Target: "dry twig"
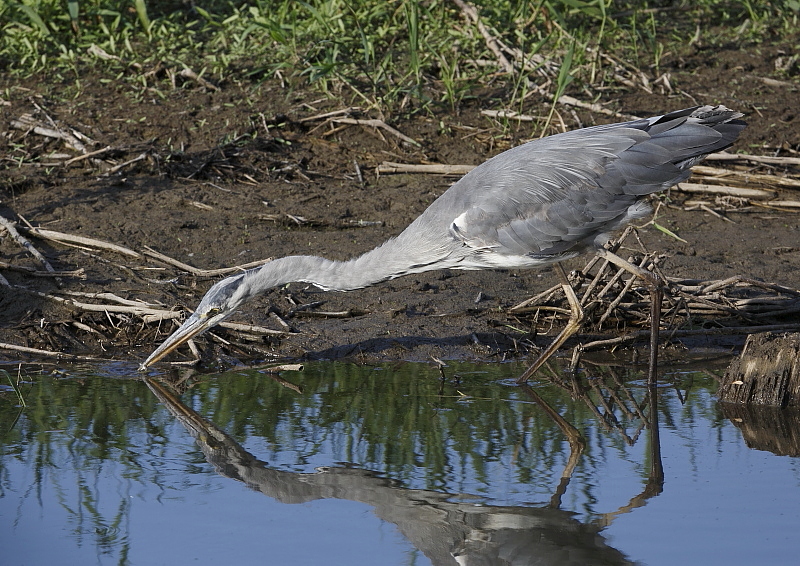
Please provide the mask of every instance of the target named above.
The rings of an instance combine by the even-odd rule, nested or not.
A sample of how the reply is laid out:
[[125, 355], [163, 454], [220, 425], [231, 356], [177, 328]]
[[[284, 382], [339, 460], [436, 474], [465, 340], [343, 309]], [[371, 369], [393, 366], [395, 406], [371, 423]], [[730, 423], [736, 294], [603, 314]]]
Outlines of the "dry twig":
[[15, 241], [45, 267], [46, 271], [53, 273], [56, 271], [46, 259], [33, 245], [16, 230], [15, 223], [0, 215], [0, 226], [6, 229], [6, 230], [12, 238]]
[[62, 140], [70, 147], [81, 153], [86, 153], [86, 146], [78, 140], [76, 136], [55, 127], [45, 127], [41, 121], [36, 119], [32, 114], [26, 113], [21, 116], [17, 119], [11, 120], [11, 127], [17, 129], [43, 136]]
[[101, 359], [88, 356], [79, 356], [70, 354], [66, 354], [62, 352], [56, 352], [5, 343], [0, 343], [0, 349], [14, 351], [46, 357], [53, 357], [66, 360], [75, 361], [96, 361]]
[[747, 154], [735, 154], [724, 152], [709, 154], [705, 159], [708, 161], [749, 161], [762, 164], [790, 166], [796, 166], [800, 165], [800, 158], [792, 157], [784, 157], [762, 156]]
[[[653, 268], [667, 284], [664, 298], [662, 323], [670, 325], [671, 336], [679, 337], [709, 334], [743, 335], [756, 331], [775, 329], [795, 329], [800, 323], [758, 326], [758, 322], [791, 317], [800, 311], [800, 291], [780, 285], [739, 276], [717, 281], [689, 280], [665, 277], [653, 263]], [[576, 292], [582, 290], [581, 304], [585, 306], [586, 325], [598, 327], [614, 317], [617, 325], [649, 325], [648, 298], [642, 294], [635, 278], [629, 278], [626, 283], [621, 280], [622, 274], [618, 269], [606, 274], [606, 264], [601, 266], [591, 282], [584, 290], [579, 282]], [[556, 286], [509, 310], [517, 316], [527, 313], [537, 317], [542, 313], [565, 318], [568, 313], [550, 304], [560, 286]], [[583, 345], [586, 350], [628, 343], [649, 336], [649, 329], [595, 341]], [[598, 261], [595, 257], [579, 273], [581, 279], [586, 277]], [[712, 322], [717, 328], [687, 329], [680, 327], [687, 324], [695, 326]], [[632, 232], [629, 228], [615, 245], [617, 247]], [[645, 267], [648, 261], [646, 254], [640, 265]], [[608, 281], [598, 293], [601, 281]]]
[[6, 269], [14, 271], [22, 272], [35, 277], [71, 277], [86, 280], [86, 275], [84, 269], [80, 269], [67, 271], [43, 271], [24, 266], [15, 265], [0, 260], [0, 269]]
[[211, 277], [233, 273], [242, 271], [263, 265], [271, 261], [271, 258], [252, 262], [241, 265], [218, 269], [204, 269], [196, 268], [165, 255], [158, 252], [149, 247], [145, 246], [145, 250], [144, 255], [151, 257], [178, 268], [193, 275], [201, 277]]
[[693, 174], [707, 176], [716, 179], [735, 180], [746, 185], [761, 184], [793, 188], [800, 188], [800, 180], [782, 176], [750, 173], [699, 165], [692, 167]]
[[111, 243], [87, 237], [63, 233], [35, 227], [26, 228], [26, 233], [40, 238], [65, 244], [75, 244], [92, 248], [116, 252], [134, 258], [140, 258], [142, 255], [128, 248]]
[[377, 119], [365, 119], [343, 118], [331, 118], [329, 122], [348, 125], [359, 125], [382, 129], [408, 143], [417, 146], [421, 146], [418, 142], [385, 123], [384, 121]]
[[171, 311], [153, 308], [144, 303], [135, 303], [132, 305], [120, 305], [87, 303], [68, 298], [32, 290], [25, 289], [18, 287], [14, 287], [14, 289], [56, 302], [68, 307], [79, 311], [130, 314], [141, 317], [147, 323], [178, 318], [182, 316], [181, 311]]
[[125, 167], [132, 164], [142, 160], [146, 159], [147, 155], [146, 153], [142, 153], [136, 157], [125, 162], [119, 164], [111, 168], [101, 176], [106, 177], [113, 175]]
[[299, 119], [298, 122], [302, 123], [312, 121], [325, 120], [334, 117], [343, 115], [348, 116], [352, 115], [360, 111], [360, 107], [348, 107], [348, 108], [337, 110]]
[[436, 164], [406, 164], [391, 162], [382, 162], [376, 169], [377, 174], [421, 173], [426, 174], [464, 175], [476, 167], [472, 165], [458, 165]]
[[774, 191], [759, 189], [735, 187], [724, 185], [713, 185], [698, 183], [690, 183], [684, 182], [677, 184], [674, 188], [681, 192], [696, 193], [701, 193], [713, 195], [723, 195], [749, 199], [757, 199], [768, 200], [776, 197], [777, 193]]

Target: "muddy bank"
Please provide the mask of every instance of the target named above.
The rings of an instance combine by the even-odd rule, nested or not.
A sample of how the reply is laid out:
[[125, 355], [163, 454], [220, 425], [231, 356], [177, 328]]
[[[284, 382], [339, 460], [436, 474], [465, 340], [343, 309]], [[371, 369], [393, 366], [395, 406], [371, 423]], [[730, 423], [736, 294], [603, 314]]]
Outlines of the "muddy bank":
[[[0, 119], [4, 139], [0, 215], [47, 229], [107, 241], [140, 252], [150, 248], [194, 267], [211, 269], [291, 254], [313, 254], [341, 260], [362, 253], [401, 231], [455, 180], [451, 177], [409, 174], [376, 176], [375, 169], [381, 162], [475, 164], [530, 137], [531, 125], [514, 124], [507, 128], [479, 114], [481, 109], [503, 107], [500, 100], [478, 99], [457, 114], [435, 111], [386, 121], [421, 144], [416, 147], [385, 131], [356, 125], [326, 124], [308, 117], [350, 106], [352, 102], [321, 98], [318, 93], [284, 89], [278, 81], [255, 85], [230, 82], [214, 93], [192, 85], [169, 92], [167, 98], [147, 97], [95, 76], [81, 78], [80, 98], [68, 86], [41, 76], [24, 82], [0, 78], [1, 91], [10, 93]], [[406, 359], [501, 359], [528, 355], [533, 345], [542, 345], [551, 325], [508, 313], [508, 308], [556, 282], [550, 270], [535, 271], [465, 272], [447, 271], [411, 276], [352, 293], [323, 293], [300, 283], [272, 291], [243, 310], [234, 321], [261, 325], [286, 334], [238, 340], [243, 347], [227, 347], [221, 340], [201, 341], [209, 358], [353, 359], [367, 361]], [[140, 360], [174, 329], [173, 322], [144, 323], [137, 316], [71, 309], [42, 295], [107, 292], [167, 308], [193, 308], [215, 278], [198, 277], [145, 256], [133, 258], [112, 252], [29, 238], [57, 270], [84, 269], [86, 279], [41, 277], [10, 269], [2, 272], [13, 287], [0, 287], [0, 342], [73, 354]], [[686, 242], [648, 226], [639, 231], [646, 248], [664, 255], [663, 267], [670, 276], [698, 279], [722, 279], [739, 274], [800, 289], [800, 215], [764, 207], [733, 208], [724, 219], [703, 210], [685, 211], [681, 205], [693, 196], [673, 192], [658, 210], [658, 221]], [[604, 102], [617, 111], [646, 116], [693, 105], [694, 101], [724, 104], [747, 113], [749, 126], [735, 148], [749, 153], [795, 155], [800, 143], [795, 112], [800, 106], [798, 88], [761, 81], [774, 74], [774, 59], [787, 47], [775, 44], [749, 54], [731, 50], [672, 60], [672, 81], [684, 95], [623, 92]], [[55, 120], [90, 138], [88, 151], [111, 148], [95, 157], [71, 161], [53, 154], [81, 155], [55, 140], [17, 129], [11, 123], [28, 112], [45, 119], [37, 105]], [[1, 238], [2, 260], [17, 266], [42, 269], [12, 238]], [[607, 116], [563, 111], [566, 127], [615, 121]], [[728, 348], [739, 340], [730, 338], [696, 341], [691, 346]], [[783, 174], [781, 168], [752, 167], [754, 172]], [[22, 353], [0, 352], [5, 360], [20, 359]], [[569, 269], [581, 268], [586, 259], [569, 261]], [[543, 100], [530, 113], [547, 113]]]

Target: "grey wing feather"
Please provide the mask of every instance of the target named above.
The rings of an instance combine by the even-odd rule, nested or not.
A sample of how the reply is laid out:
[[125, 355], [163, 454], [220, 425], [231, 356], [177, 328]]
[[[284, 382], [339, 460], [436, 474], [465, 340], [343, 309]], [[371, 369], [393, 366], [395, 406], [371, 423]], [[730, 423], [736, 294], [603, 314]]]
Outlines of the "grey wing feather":
[[665, 189], [690, 177], [689, 167], [709, 153], [723, 149], [732, 144], [745, 124], [737, 120], [741, 115], [722, 107], [701, 107], [650, 119], [578, 130], [534, 141], [502, 153], [474, 170], [448, 191], [454, 193], [449, 200], [458, 199], [457, 209], [466, 211], [451, 225], [451, 233], [470, 247], [504, 254], [542, 256], [565, 254], [593, 244], [599, 234], [614, 230], [632, 218], [643, 215], [647, 208], [637, 202], [645, 195]]

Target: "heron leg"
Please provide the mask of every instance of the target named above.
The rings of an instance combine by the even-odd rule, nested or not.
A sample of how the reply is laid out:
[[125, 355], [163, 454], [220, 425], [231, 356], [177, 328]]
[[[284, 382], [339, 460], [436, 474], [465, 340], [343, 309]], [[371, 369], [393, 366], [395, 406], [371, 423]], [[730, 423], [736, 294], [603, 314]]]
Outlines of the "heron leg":
[[659, 338], [661, 303], [663, 298], [662, 283], [661, 278], [656, 274], [631, 263], [604, 248], [600, 248], [597, 252], [598, 256], [642, 279], [649, 291], [651, 299], [651, 319], [650, 352], [648, 375], [648, 381], [649, 385], [655, 385], [656, 381]]
[[[656, 382], [661, 304], [663, 298], [662, 283], [660, 277], [656, 274], [633, 264], [604, 248], [597, 250], [598, 256], [640, 278], [646, 285], [651, 297], [651, 319], [650, 352], [648, 371], [648, 383], [653, 386]], [[571, 314], [566, 326], [550, 345], [543, 351], [537, 359], [517, 380], [518, 384], [526, 383], [531, 376], [562, 346], [565, 341], [579, 330], [583, 321], [584, 314], [576, 295], [561, 264], [556, 264], [555, 267], [571, 309]]]
[[562, 265], [558, 263], [555, 268], [571, 310], [570, 318], [565, 327], [545, 350], [541, 353], [537, 359], [517, 380], [518, 384], [526, 383], [531, 376], [562, 346], [564, 342], [581, 328], [583, 322], [584, 314], [583, 310], [572, 286]]

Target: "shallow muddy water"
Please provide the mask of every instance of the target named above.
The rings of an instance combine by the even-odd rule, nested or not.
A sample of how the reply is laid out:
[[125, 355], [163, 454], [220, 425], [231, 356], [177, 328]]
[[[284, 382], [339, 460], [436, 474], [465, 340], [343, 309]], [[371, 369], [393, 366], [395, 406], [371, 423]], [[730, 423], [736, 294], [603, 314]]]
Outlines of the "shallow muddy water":
[[[363, 367], [341, 363], [313, 363], [299, 373], [284, 371], [276, 379], [265, 372], [252, 370], [215, 375], [175, 374], [139, 379], [133, 365], [72, 368], [34, 377], [20, 385], [27, 407], [7, 387], [0, 395], [0, 534], [4, 564], [547, 564], [792, 564], [800, 550], [800, 459], [748, 447], [760, 437], [746, 416], [727, 417], [714, 398], [716, 382], [708, 371], [664, 371], [657, 393], [658, 436], [646, 424], [655, 416], [642, 375], [619, 367], [590, 366], [578, 376], [554, 372], [560, 385], [536, 381], [529, 390], [512, 384], [521, 366], [451, 364], [443, 373], [426, 363]], [[796, 419], [780, 420], [784, 436], [797, 435]], [[771, 447], [781, 453], [793, 451], [779, 437]]]

